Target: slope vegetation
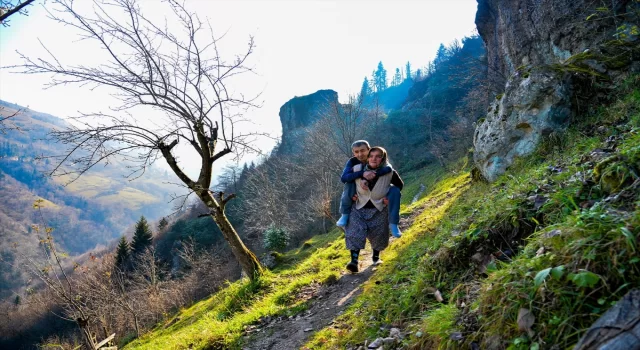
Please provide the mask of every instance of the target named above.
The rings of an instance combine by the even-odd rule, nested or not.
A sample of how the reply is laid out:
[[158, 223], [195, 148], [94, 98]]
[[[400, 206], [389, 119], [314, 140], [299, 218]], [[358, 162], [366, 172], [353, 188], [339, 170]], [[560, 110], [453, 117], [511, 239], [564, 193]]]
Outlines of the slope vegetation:
[[[356, 349], [379, 338], [394, 336], [385, 348], [405, 347], [418, 349], [457, 348], [520, 349], [563, 348], [572, 347], [597, 318], [640, 282], [640, 259], [637, 255], [637, 242], [640, 229], [640, 178], [640, 78], [631, 78], [618, 88], [618, 100], [610, 106], [584, 116], [564, 134], [549, 138], [535, 154], [520, 161], [495, 183], [473, 182], [468, 172], [449, 172], [427, 187], [427, 195], [415, 203], [407, 203], [411, 194], [405, 193], [404, 219], [410, 225], [402, 239], [394, 241], [381, 257], [385, 263], [353, 286], [354, 292], [347, 306], [325, 321], [323, 328], [309, 327], [303, 349]], [[280, 266], [256, 282], [238, 281], [205, 300], [183, 310], [150, 333], [128, 345], [126, 349], [207, 349], [252, 347], [256, 341], [284, 331], [273, 324], [289, 318], [307, 317], [327, 295], [313, 291], [341, 282], [347, 254], [341, 234], [334, 232], [316, 237], [297, 250], [282, 256]], [[407, 187], [417, 192], [419, 175]], [[284, 329], [292, 334], [299, 329]]]

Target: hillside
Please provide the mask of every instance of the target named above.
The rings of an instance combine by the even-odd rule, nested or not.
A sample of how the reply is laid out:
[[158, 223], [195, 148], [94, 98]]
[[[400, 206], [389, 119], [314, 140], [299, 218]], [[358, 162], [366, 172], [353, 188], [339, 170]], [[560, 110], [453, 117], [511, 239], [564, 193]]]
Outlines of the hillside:
[[[47, 138], [49, 131], [55, 128], [63, 128], [69, 126], [65, 121], [50, 115], [29, 110], [19, 106], [0, 101], [0, 116], [9, 116], [18, 111], [23, 111], [3, 123], [4, 129], [0, 134], [0, 192], [3, 199], [0, 203], [0, 255], [4, 261], [0, 281], [0, 298], [9, 297], [19, 290], [29, 278], [20, 265], [21, 258], [35, 258], [38, 239], [31, 229], [32, 224], [40, 224], [42, 220], [56, 229], [56, 239], [63, 250], [72, 255], [79, 255], [97, 247], [105, 247], [122, 234], [141, 215], [156, 219], [171, 212], [170, 196], [180, 189], [167, 183], [171, 180], [164, 170], [150, 168], [145, 177], [132, 182], [125, 178], [126, 169], [124, 164], [111, 164], [104, 167], [99, 167], [65, 187], [69, 179], [64, 177], [47, 178], [44, 174], [55, 164], [55, 160], [46, 157], [58, 156], [59, 147]], [[33, 207], [34, 199], [45, 199], [43, 207], [43, 218], [38, 217]]]
[[[318, 236], [282, 257], [280, 265], [257, 281], [239, 280], [209, 298], [183, 310], [140, 339], [128, 344], [124, 349], [180, 349], [255, 348], [270, 347], [280, 349], [301, 347], [311, 349], [361, 348], [379, 338], [384, 338], [385, 348], [433, 349], [437, 348], [514, 349], [567, 348], [574, 345], [596, 319], [639, 283], [640, 262], [635, 253], [640, 231], [640, 211], [637, 173], [640, 169], [640, 78], [632, 77], [619, 87], [616, 102], [606, 109], [584, 116], [582, 122], [572, 126], [557, 143], [541, 147], [532, 155], [522, 159], [510, 171], [492, 183], [473, 182], [468, 173], [458, 171], [427, 181], [435, 169], [424, 169], [413, 175], [404, 202], [403, 216], [410, 228], [381, 255], [385, 263], [376, 269], [368, 268], [355, 280], [342, 268], [348, 257], [341, 234], [336, 232]], [[408, 203], [420, 183], [425, 184], [427, 194], [414, 204]], [[320, 304], [335, 311], [317, 319]], [[520, 320], [522, 312], [531, 320], [523, 326]], [[278, 341], [291, 336], [292, 343]]]

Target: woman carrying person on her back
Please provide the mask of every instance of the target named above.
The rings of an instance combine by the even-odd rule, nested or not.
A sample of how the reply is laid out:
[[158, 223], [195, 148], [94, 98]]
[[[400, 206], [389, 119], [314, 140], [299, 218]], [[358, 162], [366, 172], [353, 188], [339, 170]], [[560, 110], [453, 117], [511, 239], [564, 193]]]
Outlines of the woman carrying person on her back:
[[[354, 206], [348, 223], [345, 229], [346, 246], [351, 252], [351, 261], [347, 264], [346, 268], [353, 273], [358, 272], [358, 263], [359, 251], [365, 247], [366, 240], [368, 239], [373, 249], [373, 264], [377, 265], [383, 262], [379, 258], [380, 251], [384, 250], [389, 245], [389, 222], [387, 206], [388, 202], [386, 196], [389, 191], [390, 186], [396, 186], [401, 190], [404, 184], [397, 171], [393, 170], [392, 172], [375, 178], [369, 181], [362, 179], [356, 179], [356, 196]], [[366, 166], [364, 170], [375, 170], [388, 165], [387, 153], [384, 148], [376, 146], [370, 149]], [[354, 167], [354, 171], [361, 171], [363, 166], [359, 164]]]

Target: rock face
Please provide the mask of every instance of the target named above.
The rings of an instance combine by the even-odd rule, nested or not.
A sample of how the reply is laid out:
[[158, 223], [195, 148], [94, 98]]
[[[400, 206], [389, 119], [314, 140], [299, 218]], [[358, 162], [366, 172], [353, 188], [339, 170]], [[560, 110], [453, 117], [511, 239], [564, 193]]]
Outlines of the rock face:
[[[619, 65], [598, 63], [595, 57], [614, 56], [606, 48], [614, 38], [619, 42], [629, 43], [637, 40], [638, 22], [633, 12], [639, 5], [632, 0], [612, 0], [603, 7], [602, 3], [588, 0], [478, 0], [478, 11], [476, 17], [477, 28], [487, 47], [487, 53], [489, 81], [496, 91], [503, 91], [490, 108], [484, 122], [478, 126], [474, 138], [474, 161], [486, 179], [492, 181], [505, 171], [516, 157], [530, 154], [537, 146], [544, 136], [555, 131], [561, 132], [568, 124], [573, 108], [572, 68], [579, 64], [599, 74], [609, 74], [612, 69], [625, 67], [629, 62]], [[579, 63], [574, 62], [578, 53], [584, 56]]]
[[529, 74], [528, 78], [510, 79], [507, 84], [505, 93], [490, 107], [487, 119], [476, 128], [474, 137], [475, 151], [474, 156], [485, 178], [490, 181], [494, 181], [497, 176], [505, 172], [507, 168], [517, 157], [529, 154], [534, 151], [542, 138], [566, 126], [571, 114], [571, 86], [568, 80], [560, 78], [555, 72], [546, 72], [542, 71]]
[[295, 97], [284, 104], [280, 109], [279, 115], [282, 127], [282, 141], [278, 151], [281, 154], [289, 154], [295, 151], [296, 145], [300, 144], [304, 129], [312, 124], [320, 118], [333, 105], [338, 102], [338, 95], [336, 91], [330, 90], [320, 90], [312, 94], [300, 97]]
[[598, 349], [617, 350], [640, 350], [640, 290], [636, 289], [631, 291], [603, 315], [587, 330], [582, 338], [573, 350], [594, 350]]

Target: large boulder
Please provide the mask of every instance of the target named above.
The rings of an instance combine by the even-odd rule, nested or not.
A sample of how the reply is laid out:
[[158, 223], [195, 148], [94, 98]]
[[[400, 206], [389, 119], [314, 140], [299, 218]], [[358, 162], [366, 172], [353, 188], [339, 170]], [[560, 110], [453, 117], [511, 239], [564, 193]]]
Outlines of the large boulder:
[[[478, 0], [478, 11], [476, 17], [477, 28], [487, 47], [488, 81], [497, 93], [497, 100], [489, 110], [483, 122], [478, 125], [474, 138], [475, 153], [474, 162], [486, 179], [493, 181], [509, 167], [517, 157], [527, 155], [534, 151], [545, 135], [555, 132], [561, 133], [568, 124], [573, 107], [573, 76], [590, 72], [600, 77], [616, 76], [612, 70], [626, 68], [631, 61], [636, 60], [635, 53], [621, 55], [615, 51], [626, 45], [635, 45], [638, 38], [637, 2], [628, 0], [612, 0], [605, 5], [588, 0]], [[621, 63], [617, 58], [624, 56], [626, 61]], [[627, 46], [623, 49], [631, 52]]]
[[496, 101], [491, 105], [487, 118], [476, 129], [474, 137], [474, 160], [485, 178], [490, 181], [494, 181], [517, 157], [529, 154], [534, 151], [541, 138], [567, 126], [571, 112], [571, 86], [568, 79], [560, 74], [550, 71], [533, 71], [525, 77], [520, 76], [507, 82], [505, 94], [497, 96]]

